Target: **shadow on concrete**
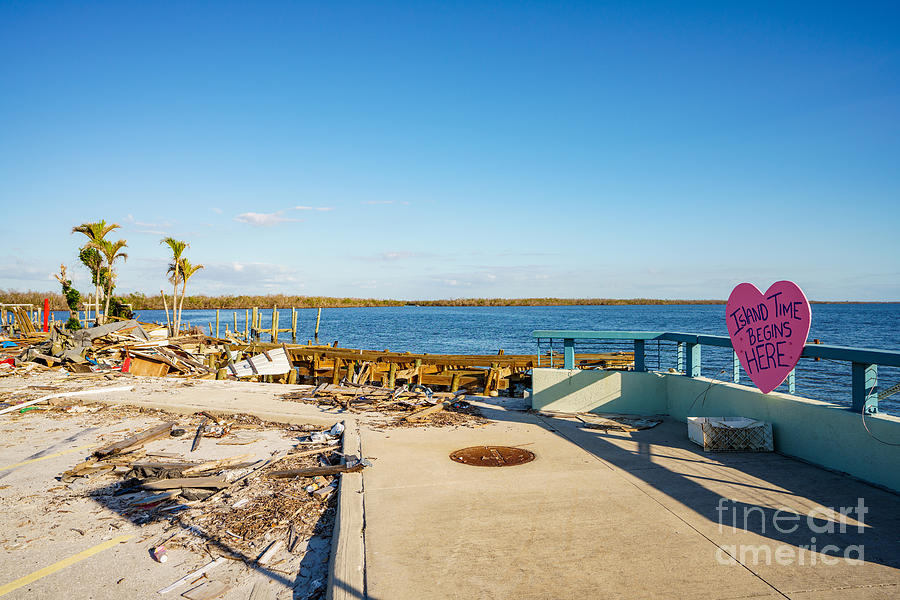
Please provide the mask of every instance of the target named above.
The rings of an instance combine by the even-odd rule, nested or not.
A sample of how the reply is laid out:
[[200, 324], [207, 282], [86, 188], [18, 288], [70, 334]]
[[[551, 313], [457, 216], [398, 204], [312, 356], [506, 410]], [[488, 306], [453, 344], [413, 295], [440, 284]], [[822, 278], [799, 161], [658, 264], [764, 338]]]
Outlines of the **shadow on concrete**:
[[[270, 542], [260, 545], [258, 555], [249, 555], [210, 532], [191, 524], [189, 520], [178, 514], [161, 510], [174, 505], [143, 507], [134, 506], [132, 502], [149, 493], [133, 486], [134, 481], [122, 480], [90, 491], [89, 496], [94, 502], [139, 526], [165, 521], [169, 523], [168, 533], [158, 539], [147, 540], [148, 554], [152, 544], [162, 542], [180, 530], [184, 536], [192, 536], [202, 541], [208, 549], [237, 561], [243, 562], [246, 568], [272, 581], [277, 586], [292, 590], [292, 599], [297, 600], [319, 600], [325, 598], [327, 579], [327, 567], [323, 569], [321, 564], [323, 557], [327, 560], [330, 555], [330, 542], [333, 528], [337, 494], [332, 494], [328, 501], [328, 508], [321, 513], [313, 528], [313, 533], [308, 542], [308, 547], [294, 579], [282, 571], [260, 565], [256, 562], [259, 556], [266, 548]], [[323, 574], [318, 580], [303, 576], [304, 572], [315, 572], [318, 568]], [[322, 551], [309, 547], [322, 544]], [[216, 572], [212, 571], [208, 576], [215, 580]], [[193, 586], [187, 585], [179, 593], [186, 591]], [[321, 585], [310, 587], [317, 580]], [[204, 508], [201, 503], [192, 508]]]
[[[811, 550], [839, 558], [857, 558], [863, 548], [862, 561], [900, 569], [900, 555], [897, 551], [897, 541], [900, 537], [900, 495], [872, 486], [846, 475], [834, 472], [777, 453], [706, 453], [687, 439], [686, 424], [667, 418], [656, 427], [623, 435], [584, 428], [582, 423], [574, 419], [486, 406], [491, 398], [480, 403], [483, 415], [493, 420], [537, 424], [578, 446], [609, 466], [625, 471], [653, 489], [704, 517], [714, 528], [686, 524], [722, 549], [720, 533], [747, 531], [754, 533], [778, 545], [784, 544], [807, 553]], [[760, 501], [772, 500], [766, 504], [732, 500], [706, 487], [702, 482], [735, 486], [761, 496]], [[779, 496], [794, 496], [800, 505], [819, 506], [847, 513], [850, 518], [843, 524], [830, 513], [818, 512], [802, 514], [781, 506]], [[749, 483], [727, 476], [735, 470], [757, 480]], [[636, 443], [636, 449], [623, 448], [623, 442]], [[861, 499], [863, 503], [862, 515], [856, 513]], [[702, 473], [689, 471], [702, 465]], [[857, 521], [865, 521], [862, 530], [856, 525]], [[670, 466], [659, 464], [660, 458]]]

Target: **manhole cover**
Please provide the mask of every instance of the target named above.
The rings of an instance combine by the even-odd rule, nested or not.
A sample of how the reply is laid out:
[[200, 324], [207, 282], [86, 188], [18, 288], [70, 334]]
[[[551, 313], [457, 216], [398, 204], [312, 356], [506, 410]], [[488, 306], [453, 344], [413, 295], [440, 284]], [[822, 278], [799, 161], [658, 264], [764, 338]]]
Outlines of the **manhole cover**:
[[476, 446], [458, 450], [451, 453], [450, 458], [456, 462], [473, 466], [492, 467], [500, 467], [520, 465], [534, 460], [535, 456], [532, 452], [519, 448], [503, 446]]

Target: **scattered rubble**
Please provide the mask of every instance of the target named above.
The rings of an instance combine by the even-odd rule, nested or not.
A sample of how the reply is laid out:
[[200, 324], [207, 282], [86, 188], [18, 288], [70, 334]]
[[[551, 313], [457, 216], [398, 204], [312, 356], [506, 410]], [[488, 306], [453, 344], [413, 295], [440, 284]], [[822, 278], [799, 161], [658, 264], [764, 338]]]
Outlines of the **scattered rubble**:
[[309, 391], [293, 392], [281, 395], [282, 399], [313, 404], [328, 408], [337, 408], [352, 413], [382, 413], [389, 416], [385, 425], [399, 427], [465, 425], [477, 426], [489, 422], [480, 415], [479, 410], [466, 401], [464, 392], [434, 392], [426, 387], [403, 385], [393, 389], [370, 386], [349, 384], [345, 381], [343, 385], [322, 384]]
[[[62, 486], [47, 485], [56, 495], [47, 498], [46, 510], [62, 512], [72, 496], [84, 496], [141, 527], [155, 526], [145, 540], [148, 559], [163, 564], [174, 550], [207, 560], [203, 567], [194, 570], [157, 592], [194, 598], [217, 598], [261, 569], [297, 576], [306, 552], [316, 552], [316, 562], [327, 560], [327, 547], [314, 540], [329, 539], [334, 520], [336, 493], [342, 473], [364, 470], [370, 463], [361, 457], [347, 456], [341, 451], [345, 424], [339, 422], [329, 429], [307, 425], [275, 425], [244, 415], [219, 416], [207, 411], [182, 417], [157, 411], [142, 411], [126, 408], [114, 418], [123, 419], [127, 415], [152, 415], [157, 421], [139, 429], [117, 429], [118, 435], [84, 451], [90, 455], [82, 462], [57, 475]], [[260, 438], [273, 429], [290, 442], [261, 457], [259, 452], [240, 451], [221, 458], [194, 459], [183, 440], [173, 434], [179, 430], [193, 431], [204, 420], [214, 428], [201, 436], [223, 440], [252, 432]], [[47, 413], [65, 419], [95, 419], [104, 413], [68, 416], [69, 405], [50, 406]], [[323, 598], [324, 587], [302, 581], [308, 594], [294, 597]], [[163, 452], [174, 444], [184, 452]], [[11, 551], [25, 546], [4, 544]], [[89, 533], [85, 527], [79, 535]]]

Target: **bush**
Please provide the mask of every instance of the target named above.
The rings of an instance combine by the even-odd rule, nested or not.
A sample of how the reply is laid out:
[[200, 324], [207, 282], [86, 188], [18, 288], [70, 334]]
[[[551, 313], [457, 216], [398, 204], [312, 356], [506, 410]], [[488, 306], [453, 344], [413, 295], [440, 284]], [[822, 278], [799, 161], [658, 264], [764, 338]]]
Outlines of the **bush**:
[[127, 304], [122, 301], [122, 299], [113, 296], [110, 300], [108, 317], [109, 316], [125, 319], [133, 319], [134, 314]]

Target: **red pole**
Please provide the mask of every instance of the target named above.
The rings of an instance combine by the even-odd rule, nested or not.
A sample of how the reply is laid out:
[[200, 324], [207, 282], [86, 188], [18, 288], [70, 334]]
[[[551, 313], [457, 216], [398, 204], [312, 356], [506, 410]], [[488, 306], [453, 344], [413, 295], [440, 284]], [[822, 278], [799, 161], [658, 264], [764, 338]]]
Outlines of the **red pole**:
[[49, 319], [50, 303], [48, 298], [44, 298], [43, 319], [43, 332], [49, 332]]

